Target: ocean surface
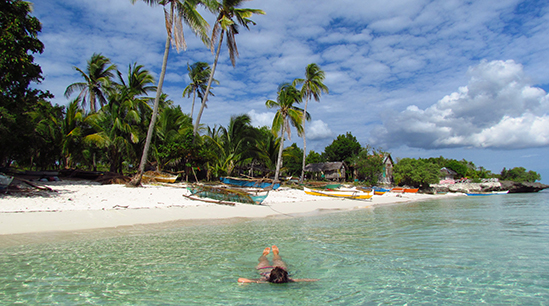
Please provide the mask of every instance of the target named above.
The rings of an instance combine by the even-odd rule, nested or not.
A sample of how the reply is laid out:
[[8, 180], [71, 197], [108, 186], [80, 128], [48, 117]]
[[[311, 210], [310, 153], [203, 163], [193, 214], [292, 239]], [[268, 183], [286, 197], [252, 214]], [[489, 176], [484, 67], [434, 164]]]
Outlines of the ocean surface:
[[[483, 197], [460, 197], [342, 212], [318, 213], [309, 216], [205, 222], [170, 223], [161, 225], [65, 233], [0, 237], [0, 303], [4, 305], [20, 304], [33, 305], [293, 305], [549, 305], [549, 192], [530, 194], [514, 194]], [[274, 244], [278, 246], [293, 278], [319, 278], [318, 282], [281, 284], [240, 284], [235, 281], [240, 277], [257, 278], [254, 267], [262, 250]]]

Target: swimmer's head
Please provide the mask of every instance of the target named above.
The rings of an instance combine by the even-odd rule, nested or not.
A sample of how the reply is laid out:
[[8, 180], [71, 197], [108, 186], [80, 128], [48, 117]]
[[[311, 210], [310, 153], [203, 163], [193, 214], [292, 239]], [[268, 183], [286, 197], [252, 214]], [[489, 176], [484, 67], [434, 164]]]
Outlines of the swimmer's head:
[[277, 266], [271, 270], [270, 274], [267, 280], [272, 283], [285, 283], [289, 282], [288, 273], [286, 270], [281, 267]]

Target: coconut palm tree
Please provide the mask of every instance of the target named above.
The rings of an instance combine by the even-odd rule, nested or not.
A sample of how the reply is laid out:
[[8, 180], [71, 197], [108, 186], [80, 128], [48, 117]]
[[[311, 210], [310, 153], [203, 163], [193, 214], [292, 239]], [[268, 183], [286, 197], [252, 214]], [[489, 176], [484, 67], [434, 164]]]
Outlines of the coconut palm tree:
[[[183, 91], [183, 97], [187, 96], [188, 97], [193, 96], [190, 118], [192, 119], [194, 111], [195, 99], [197, 95], [203, 101], [205, 91], [207, 86], [207, 82], [211, 73], [211, 69], [208, 63], [204, 62], [197, 62], [187, 67], [188, 71], [188, 75], [191, 82]], [[212, 81], [219, 85], [219, 81], [215, 79]], [[214, 96], [214, 95], [210, 90], [210, 95]]]
[[[116, 65], [112, 64], [111, 63], [110, 59], [100, 54], [94, 53], [91, 58], [87, 63], [86, 72], [77, 67], [74, 67], [81, 75], [85, 80], [85, 82], [79, 82], [71, 84], [67, 87], [64, 95], [68, 98], [75, 91], [81, 91], [78, 97], [83, 108], [89, 103], [90, 111], [92, 113], [96, 112], [96, 101], [98, 100], [101, 106], [101, 107], [106, 104], [106, 99], [103, 91], [109, 86], [111, 79], [114, 75], [113, 73], [116, 69]], [[89, 97], [87, 101], [86, 97]]]
[[[294, 104], [301, 103], [302, 97], [299, 91], [292, 85], [288, 83], [284, 83], [279, 86], [277, 101], [269, 100], [265, 101], [268, 108], [278, 108], [278, 110], [274, 117], [271, 129], [277, 137], [279, 134], [281, 138], [278, 156], [278, 160], [276, 166], [274, 182], [278, 182], [279, 173], [282, 165], [282, 158], [284, 143], [284, 137], [286, 133], [291, 140], [291, 133], [290, 124], [297, 129], [298, 135], [302, 135], [303, 131], [302, 123], [303, 119], [303, 110], [295, 106]], [[310, 117], [306, 113], [305, 118]]]
[[213, 149], [216, 153], [216, 159], [213, 163], [214, 171], [214, 175], [225, 174], [230, 176], [235, 167], [242, 162], [253, 155], [255, 148], [255, 142], [257, 134], [257, 130], [251, 126], [251, 117], [246, 114], [236, 116], [232, 116], [228, 127], [219, 127], [209, 128], [208, 132], [205, 136], [206, 141]]
[[[162, 94], [162, 88], [165, 75], [170, 46], [171, 41], [179, 52], [180, 48], [186, 49], [186, 44], [183, 33], [183, 21], [187, 24], [195, 34], [199, 36], [205, 44], [209, 44], [209, 39], [207, 35], [208, 24], [198, 12], [196, 8], [198, 4], [203, 2], [196, 0], [142, 0], [151, 6], [160, 5], [164, 6], [165, 22], [167, 34], [161, 72], [159, 79], [153, 110], [139, 167], [138, 172], [129, 185], [134, 186], [140, 186], [141, 180], [147, 160], [150, 146], [159, 106], [159, 101]], [[129, 0], [133, 3], [139, 0]]]
[[84, 118], [83, 114], [83, 110], [78, 107], [79, 99], [75, 99], [67, 106], [64, 118], [61, 126], [61, 130], [63, 135], [62, 144], [62, 153], [65, 168], [71, 168], [75, 158], [74, 158], [82, 149], [81, 145], [82, 135], [82, 123]]
[[227, 40], [227, 45], [232, 65], [235, 66], [235, 60], [238, 55], [238, 51], [236, 43], [235, 36], [238, 32], [238, 25], [240, 24], [249, 30], [248, 24], [256, 24], [249, 18], [254, 14], [266, 14], [263, 10], [258, 9], [238, 8], [245, 0], [222, 0], [222, 2], [218, 2], [214, 0], [215, 6], [212, 10], [213, 14], [217, 14], [216, 22], [213, 28], [211, 37], [210, 46], [213, 54], [216, 41], [217, 41], [217, 48], [211, 74], [208, 81], [207, 87], [202, 100], [201, 106], [194, 125], [193, 133], [196, 136], [204, 108], [206, 104], [217, 65], [222, 43], [225, 36]]
[[313, 98], [318, 102], [320, 98], [322, 92], [329, 93], [328, 87], [322, 83], [325, 78], [325, 74], [323, 70], [315, 63], [310, 63], [306, 68], [305, 79], [294, 79], [293, 86], [302, 85], [301, 94], [305, 99], [304, 113], [303, 122], [303, 154], [302, 169], [300, 178], [299, 182], [303, 184], [304, 176], [304, 172], [306, 156], [306, 144], [305, 121], [305, 115], [307, 112], [307, 108], [309, 100]]

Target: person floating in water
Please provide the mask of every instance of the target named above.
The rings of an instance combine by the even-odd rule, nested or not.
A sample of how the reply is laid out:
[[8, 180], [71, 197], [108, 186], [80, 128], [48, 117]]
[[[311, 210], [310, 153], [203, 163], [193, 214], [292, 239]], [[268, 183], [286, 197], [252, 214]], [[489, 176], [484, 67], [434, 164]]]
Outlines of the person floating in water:
[[262, 254], [259, 258], [259, 262], [256, 268], [262, 277], [259, 279], [255, 279], [239, 278], [237, 282], [244, 283], [268, 283], [266, 282], [275, 283], [302, 282], [307, 282], [318, 281], [318, 279], [292, 279], [288, 277], [287, 266], [280, 256], [278, 247], [275, 245], [272, 246], [273, 255], [272, 265], [267, 258], [267, 256], [271, 250], [268, 246], [264, 249]]

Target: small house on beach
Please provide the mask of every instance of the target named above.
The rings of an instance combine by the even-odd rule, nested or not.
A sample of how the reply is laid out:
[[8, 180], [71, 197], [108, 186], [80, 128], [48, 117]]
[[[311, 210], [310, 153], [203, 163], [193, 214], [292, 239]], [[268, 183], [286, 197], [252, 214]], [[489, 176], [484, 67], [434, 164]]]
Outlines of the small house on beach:
[[441, 176], [443, 179], [438, 183], [441, 184], [454, 184], [455, 182], [455, 177], [457, 174], [458, 173], [454, 171], [445, 167], [444, 167], [440, 169]]
[[316, 179], [320, 179], [335, 180], [339, 181], [341, 180], [345, 180], [346, 176], [346, 171], [347, 165], [343, 162], [327, 162], [323, 163], [314, 163], [306, 165], [304, 171], [307, 172], [313, 173]]
[[391, 155], [387, 153], [383, 155], [383, 167], [382, 172], [379, 178], [379, 184], [386, 185], [391, 185], [393, 181], [393, 171], [394, 163], [392, 158]]

